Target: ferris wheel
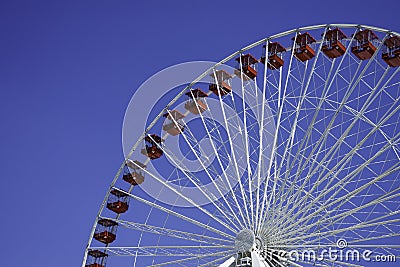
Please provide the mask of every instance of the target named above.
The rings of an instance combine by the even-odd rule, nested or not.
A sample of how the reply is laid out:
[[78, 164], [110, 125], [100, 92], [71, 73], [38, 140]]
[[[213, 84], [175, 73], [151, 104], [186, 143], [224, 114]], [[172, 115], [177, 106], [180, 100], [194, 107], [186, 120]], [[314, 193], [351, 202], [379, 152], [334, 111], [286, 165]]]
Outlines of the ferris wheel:
[[[370, 256], [389, 255], [399, 258], [400, 212], [400, 73], [400, 34], [387, 30], [363, 25], [332, 24], [299, 28], [265, 38], [238, 51], [216, 64], [212, 65], [200, 75], [183, 86], [178, 86], [168, 101], [158, 101], [143, 131], [134, 138], [135, 125], [127, 129], [123, 136], [128, 140], [126, 156], [108, 190], [92, 229], [82, 265], [88, 267], [125, 266], [222, 266], [229, 267], [264, 266], [359, 266], [347, 258], [319, 257], [328, 248], [369, 250]], [[126, 113], [125, 125], [141, 117], [138, 112]], [[307, 249], [308, 257], [298, 257]]]

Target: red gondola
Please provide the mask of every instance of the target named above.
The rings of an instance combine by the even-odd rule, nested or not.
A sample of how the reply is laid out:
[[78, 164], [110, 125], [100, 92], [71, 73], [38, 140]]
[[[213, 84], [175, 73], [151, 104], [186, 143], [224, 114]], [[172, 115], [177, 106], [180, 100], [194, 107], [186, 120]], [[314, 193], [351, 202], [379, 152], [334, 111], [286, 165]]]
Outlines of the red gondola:
[[[276, 42], [273, 42], [268, 44], [268, 58], [267, 67], [270, 69], [277, 69], [281, 68], [284, 64], [284, 60], [282, 59], [282, 55], [286, 50], [280, 43]], [[264, 45], [263, 48], [263, 55], [260, 60], [261, 62], [265, 64], [266, 45]]]
[[128, 161], [126, 165], [134, 171], [130, 172], [130, 171], [127, 167], [123, 176], [123, 180], [135, 186], [136, 185], [140, 185], [144, 180], [144, 173], [143, 169], [147, 168], [146, 167], [144, 164], [136, 160], [134, 161]]
[[115, 189], [113, 189], [110, 193], [107, 204], [107, 208], [112, 211], [118, 214], [124, 213], [128, 210], [129, 206], [129, 196], [125, 193]]
[[301, 61], [304, 62], [311, 59], [316, 55], [314, 50], [309, 45], [317, 41], [307, 32], [304, 33], [300, 33], [295, 37], [291, 39], [295, 41], [296, 45], [295, 46], [294, 53], [295, 57]]
[[240, 55], [240, 57], [236, 58], [236, 62], [237, 61], [239, 65], [237, 69], [235, 70], [235, 74], [237, 77], [242, 78], [245, 80], [253, 79], [257, 76], [257, 72], [255, 68], [255, 64], [259, 62], [258, 61], [255, 57], [250, 54], [246, 54], [244, 55]]
[[88, 253], [88, 255], [85, 267], [105, 267], [108, 254], [99, 250], [89, 250]]
[[112, 243], [116, 238], [116, 232], [118, 224], [117, 222], [107, 219], [100, 219], [98, 222], [96, 230], [94, 235], [94, 239], [98, 240], [98, 241], [103, 243], [106, 244]]
[[184, 126], [182, 122], [182, 118], [186, 117], [178, 111], [176, 110], [171, 110], [173, 111], [169, 111], [163, 115], [166, 119], [167, 117], [168, 122], [163, 125], [163, 130], [174, 136], [175, 136], [182, 133], [184, 129]]
[[203, 99], [204, 98], [209, 96], [204, 92], [200, 89], [199, 88], [195, 89], [189, 90], [191, 91], [185, 94], [190, 98], [185, 104], [185, 108], [194, 114], [198, 114], [203, 113], [206, 109], [207, 111], [207, 106]]
[[400, 37], [398, 36], [393, 36], [385, 40], [384, 44], [386, 47], [387, 52], [382, 54], [382, 58], [388, 65], [392, 67], [396, 67], [400, 66]]
[[159, 147], [160, 145], [163, 141], [157, 134], [146, 135], [145, 140], [146, 144], [144, 149], [142, 149], [141, 153], [147, 156], [152, 160], [160, 158], [163, 154], [163, 152], [161, 148]]
[[231, 82], [232, 76], [224, 70], [216, 70], [215, 72], [210, 75], [213, 79], [213, 83], [209, 85], [209, 90], [218, 95], [222, 96], [227, 94], [231, 92]]
[[325, 43], [322, 48], [323, 53], [328, 57], [332, 59], [342, 56], [345, 52], [346, 51], [346, 47], [342, 44], [340, 40], [341, 40], [348, 37], [338, 28], [330, 30], [329, 30], [325, 33], [325, 37], [324, 39]]
[[365, 60], [370, 59], [375, 52], [376, 48], [372, 43], [373, 40], [378, 39], [378, 38], [375, 33], [372, 30], [366, 29], [365, 30], [361, 30], [357, 32], [354, 36], [354, 37], [356, 44], [351, 49], [352, 53], [359, 59], [361, 60]]

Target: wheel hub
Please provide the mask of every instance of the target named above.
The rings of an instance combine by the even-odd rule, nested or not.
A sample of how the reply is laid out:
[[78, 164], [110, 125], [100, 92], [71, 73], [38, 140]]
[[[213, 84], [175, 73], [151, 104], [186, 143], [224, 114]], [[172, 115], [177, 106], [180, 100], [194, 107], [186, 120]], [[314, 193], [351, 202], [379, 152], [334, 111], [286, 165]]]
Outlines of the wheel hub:
[[244, 229], [238, 233], [235, 239], [235, 247], [236, 251], [241, 252], [243, 252], [250, 251], [253, 246], [255, 243], [255, 237], [254, 233], [250, 230], [248, 229]]

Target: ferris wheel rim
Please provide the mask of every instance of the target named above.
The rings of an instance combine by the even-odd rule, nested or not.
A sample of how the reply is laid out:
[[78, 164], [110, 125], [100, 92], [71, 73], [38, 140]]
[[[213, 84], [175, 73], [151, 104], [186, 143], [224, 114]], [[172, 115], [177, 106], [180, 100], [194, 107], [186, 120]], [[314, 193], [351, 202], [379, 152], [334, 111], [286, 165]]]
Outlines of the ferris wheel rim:
[[[141, 137], [135, 144], [132, 149], [128, 154], [126, 158], [129, 159], [132, 154], [138, 147], [144, 138], [149, 132], [156, 123], [167, 110], [171, 106], [189, 89], [199, 80], [209, 74], [213, 70], [231, 59], [245, 51], [274, 39], [285, 36], [302, 31], [313, 30], [321, 29], [330, 27], [351, 28], [369, 29], [383, 33], [387, 36], [391, 34], [393, 35], [400, 36], [399, 33], [371, 26], [355, 24], [323, 24], [319, 25], [302, 27], [273, 35], [251, 44], [239, 50], [225, 58], [206, 71], [195, 80], [189, 85], [182, 90], [155, 118], [149, 125], [144, 132]], [[112, 182], [101, 206], [97, 217], [94, 225], [92, 231], [91, 237], [92, 237], [96, 226], [98, 218], [101, 218], [101, 214], [104, 208], [109, 195], [109, 191], [114, 188], [115, 183], [122, 171], [127, 161], [124, 161], [118, 171]], [[90, 245], [91, 240], [89, 240]]]
[[[137, 148], [146, 135], [167, 110], [171, 106], [189, 89], [196, 83], [209, 74], [212, 70], [243, 52], [268, 41], [274, 39], [286, 36], [295, 33], [302, 31], [313, 30], [332, 27], [351, 28], [368, 29], [380, 32], [386, 34], [386, 36], [392, 34], [400, 37], [400, 33], [382, 28], [360, 24], [321, 24], [317, 25], [301, 27], [276, 34], [270, 36], [262, 39], [244, 47], [241, 49], [229, 55], [220, 61], [200, 75], [192, 82], [188, 85], [172, 100], [168, 103], [165, 107], [149, 124], [146, 128], [142, 135], [134, 145], [131, 150], [126, 157], [128, 159]], [[125, 163], [123, 161], [122, 165]]]

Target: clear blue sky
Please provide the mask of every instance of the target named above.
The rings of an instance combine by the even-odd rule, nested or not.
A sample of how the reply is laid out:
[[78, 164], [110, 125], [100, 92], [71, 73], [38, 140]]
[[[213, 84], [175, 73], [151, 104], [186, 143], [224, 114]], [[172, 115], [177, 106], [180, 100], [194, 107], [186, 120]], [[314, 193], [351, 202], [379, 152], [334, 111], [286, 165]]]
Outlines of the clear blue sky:
[[193, 60], [218, 60], [246, 45], [269, 35], [301, 26], [328, 23], [358, 23], [391, 29], [400, 32], [399, 13], [400, 4], [399, 0], [273, 1], [185, 1], [67, 0], [61, 1], [39, 0], [2, 0], [0, 4], [0, 113], [1, 129], [0, 133], [1, 213], [1, 266], [80, 266], [90, 229], [106, 190], [122, 160], [121, 131], [125, 109], [136, 88], [151, 75], [170, 65]]

